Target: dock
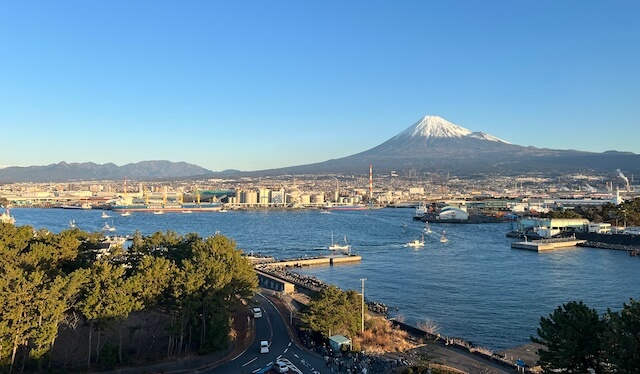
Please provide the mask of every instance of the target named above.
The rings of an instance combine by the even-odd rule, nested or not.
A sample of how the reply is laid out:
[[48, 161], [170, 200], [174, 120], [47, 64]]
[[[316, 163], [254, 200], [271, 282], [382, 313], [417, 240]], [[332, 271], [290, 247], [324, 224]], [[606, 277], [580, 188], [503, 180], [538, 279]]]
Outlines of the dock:
[[297, 268], [305, 266], [320, 266], [346, 264], [362, 261], [361, 255], [347, 255], [337, 256], [327, 256], [307, 257], [295, 259], [278, 260], [254, 265], [258, 278], [258, 282], [261, 287], [287, 294], [295, 292], [303, 292], [306, 290], [313, 292], [320, 292], [325, 285], [324, 283], [312, 277], [298, 274], [298, 273], [288, 270], [288, 268]]
[[529, 241], [515, 242], [511, 243], [511, 248], [516, 249], [521, 249], [530, 250], [538, 252], [559, 249], [573, 247], [577, 246], [586, 242], [586, 240], [581, 240], [571, 237], [569, 238], [560, 238], [542, 239]]
[[358, 255], [345, 255], [343, 256], [328, 256], [306, 257], [295, 259], [276, 260], [267, 264], [268, 266], [289, 267], [318, 266], [322, 266], [344, 264], [356, 262], [360, 262], [363, 258]]

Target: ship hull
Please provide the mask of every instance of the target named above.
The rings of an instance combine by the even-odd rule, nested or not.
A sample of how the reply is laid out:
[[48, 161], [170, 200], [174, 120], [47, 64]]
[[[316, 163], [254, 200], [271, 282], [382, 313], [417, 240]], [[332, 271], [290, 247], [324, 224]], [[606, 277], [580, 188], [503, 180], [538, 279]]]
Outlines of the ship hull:
[[188, 210], [195, 212], [218, 211], [222, 209], [222, 204], [206, 204], [202, 205], [194, 204], [185, 204], [183, 205], [174, 206], [152, 205], [135, 205], [127, 206], [121, 205], [113, 206], [111, 210], [117, 211], [140, 212], [156, 212], [160, 211], [167, 212], [180, 212]]

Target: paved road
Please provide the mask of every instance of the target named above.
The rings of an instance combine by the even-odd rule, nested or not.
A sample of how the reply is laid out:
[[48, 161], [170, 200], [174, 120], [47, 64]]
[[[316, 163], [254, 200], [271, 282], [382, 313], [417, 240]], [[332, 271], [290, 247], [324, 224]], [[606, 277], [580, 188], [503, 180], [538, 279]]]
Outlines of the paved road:
[[[288, 327], [270, 300], [260, 294], [256, 294], [259, 305], [263, 310], [262, 317], [252, 320], [255, 325], [255, 338], [252, 344], [242, 353], [223, 365], [200, 372], [215, 374], [238, 373], [248, 374], [265, 373], [276, 359], [284, 360], [290, 368], [289, 373], [296, 373], [313, 374], [318, 373], [327, 374], [331, 371], [326, 367], [323, 359], [298, 346], [290, 337]], [[435, 361], [469, 372], [482, 372], [506, 374], [515, 372], [463, 350], [439, 345], [435, 345]], [[269, 353], [260, 354], [260, 343], [263, 339], [270, 342]], [[408, 356], [401, 354], [397, 356]]]
[[[255, 324], [255, 338], [252, 344], [238, 356], [223, 365], [202, 372], [211, 374], [234, 373], [262, 373], [268, 370], [273, 362], [277, 359], [281, 359], [287, 363], [290, 368], [289, 373], [296, 373], [313, 374], [315, 369], [317, 373], [329, 373], [324, 364], [324, 360], [298, 346], [290, 339], [286, 325], [272, 303], [262, 295], [258, 294], [259, 307], [263, 308], [263, 316], [253, 320]], [[263, 339], [270, 342], [269, 353], [260, 354], [260, 343]]]

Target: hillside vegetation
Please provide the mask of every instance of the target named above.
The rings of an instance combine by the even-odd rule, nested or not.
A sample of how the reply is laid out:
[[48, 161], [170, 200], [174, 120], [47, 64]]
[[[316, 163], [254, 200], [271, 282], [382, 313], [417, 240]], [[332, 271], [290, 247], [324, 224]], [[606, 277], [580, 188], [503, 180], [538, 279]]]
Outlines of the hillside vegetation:
[[[0, 371], [38, 371], [58, 368], [75, 369], [81, 364], [87, 371], [96, 365], [105, 368], [150, 356], [158, 358], [174, 357], [186, 353], [207, 353], [225, 348], [229, 340], [231, 320], [230, 311], [234, 308], [236, 296], [249, 296], [257, 286], [257, 277], [252, 267], [235, 247], [235, 243], [220, 234], [206, 239], [192, 233], [182, 237], [173, 232], [157, 233], [145, 238], [136, 233], [130, 251], [115, 250], [103, 255], [96, 250], [103, 235], [72, 229], [56, 234], [26, 226], [19, 227], [0, 223], [0, 299], [3, 305], [0, 314]], [[61, 331], [72, 342], [83, 340], [82, 348], [69, 354], [69, 347], [65, 345], [66, 356], [53, 355]], [[154, 320], [163, 322], [152, 327], [148, 325]], [[165, 339], [148, 341], [162, 335]], [[137, 311], [138, 317], [131, 318]]]

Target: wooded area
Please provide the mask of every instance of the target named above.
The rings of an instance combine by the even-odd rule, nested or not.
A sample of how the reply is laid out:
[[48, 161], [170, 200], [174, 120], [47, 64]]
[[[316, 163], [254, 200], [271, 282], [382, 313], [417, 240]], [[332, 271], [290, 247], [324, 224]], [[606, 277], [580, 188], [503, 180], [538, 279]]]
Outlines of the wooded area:
[[[232, 311], [237, 305], [237, 297], [249, 297], [257, 286], [257, 276], [251, 264], [243, 257], [233, 241], [219, 234], [205, 239], [193, 233], [182, 236], [170, 231], [165, 233], [158, 232], [146, 238], [136, 232], [131, 248], [125, 251], [120, 248], [102, 254], [98, 249], [103, 238], [101, 233], [87, 233], [74, 228], [57, 234], [27, 226], [18, 227], [8, 224], [0, 224], [0, 298], [2, 305], [0, 316], [0, 370], [10, 372], [65, 368], [76, 368], [81, 359], [87, 370], [97, 364], [104, 369], [119, 363], [127, 363], [149, 354], [149, 348], [141, 353], [141, 347], [155, 347], [154, 357], [173, 357], [187, 353], [207, 353], [225, 348], [229, 341]], [[52, 354], [61, 331], [71, 340], [86, 339], [84, 350], [86, 357], [58, 359]], [[163, 324], [158, 325], [166, 341], [146, 344], [142, 340], [156, 334], [142, 334], [152, 314], [162, 316]], [[131, 317], [135, 312], [140, 315], [133, 322]], [[126, 339], [128, 350], [122, 349]]]

